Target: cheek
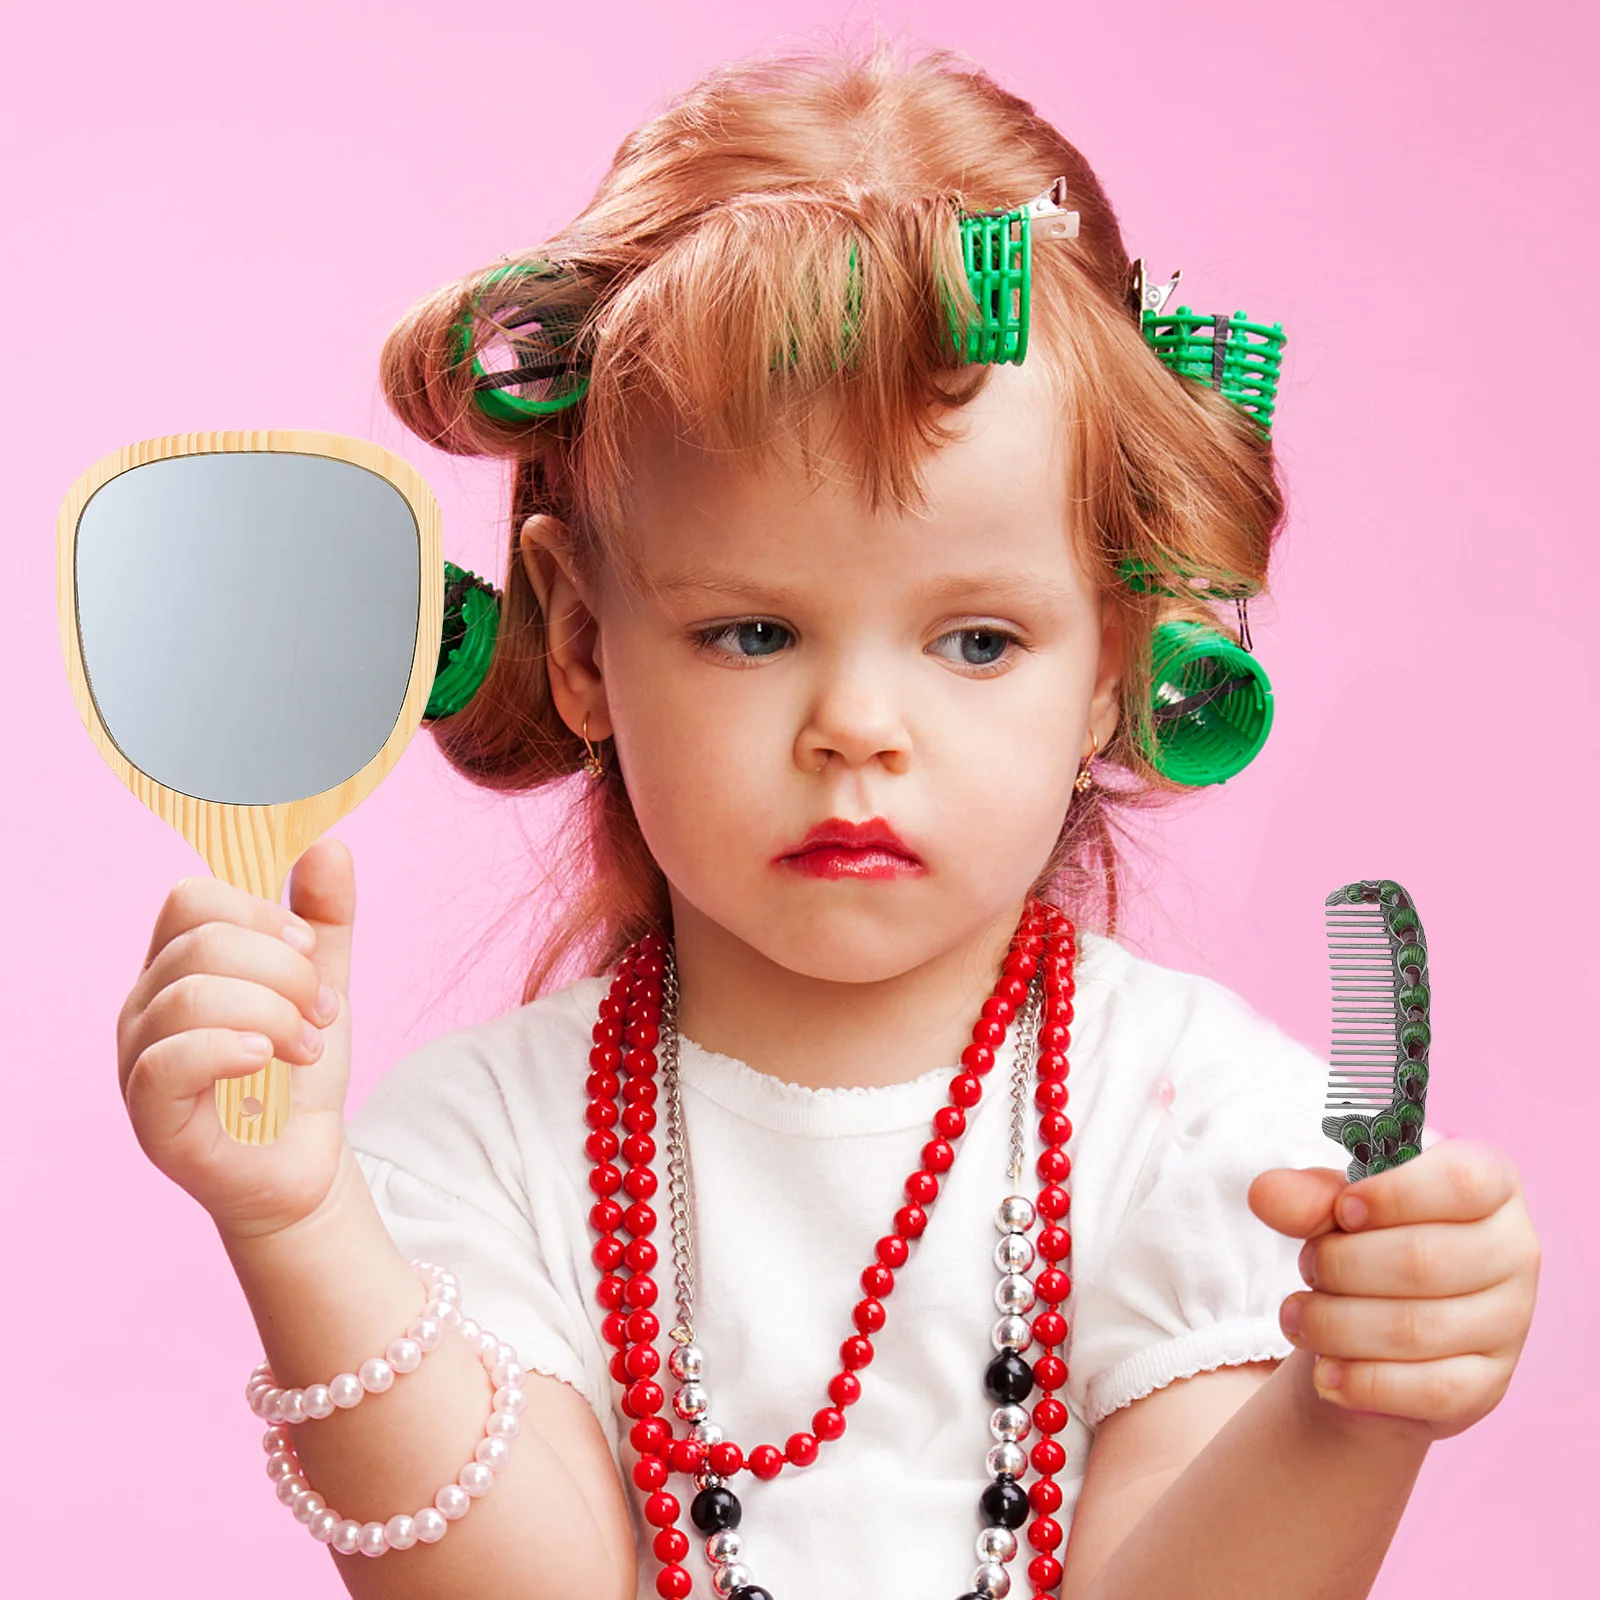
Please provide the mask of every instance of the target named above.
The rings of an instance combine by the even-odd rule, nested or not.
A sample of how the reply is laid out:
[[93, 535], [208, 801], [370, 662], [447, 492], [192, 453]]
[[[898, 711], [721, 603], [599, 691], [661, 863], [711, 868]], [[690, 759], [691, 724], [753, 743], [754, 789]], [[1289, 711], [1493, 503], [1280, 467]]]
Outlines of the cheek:
[[973, 871], [982, 872], [985, 860], [1005, 856], [1010, 867], [1020, 859], [1041, 865], [1054, 846], [1071, 800], [1078, 766], [1076, 752], [1086, 724], [1086, 705], [1066, 683], [1045, 681], [1042, 673], [1039, 682], [962, 705], [958, 717], [946, 712], [947, 736], [929, 758], [937, 770], [930, 773], [931, 799], [944, 828], [964, 836], [963, 847], [971, 853]]
[[750, 852], [787, 823], [777, 804], [792, 765], [792, 715], [752, 681], [760, 672], [689, 670], [652, 652], [639, 651], [607, 663], [607, 693], [620, 757], [634, 810], [650, 850], [671, 881], [680, 882], [708, 863], [722, 871]]

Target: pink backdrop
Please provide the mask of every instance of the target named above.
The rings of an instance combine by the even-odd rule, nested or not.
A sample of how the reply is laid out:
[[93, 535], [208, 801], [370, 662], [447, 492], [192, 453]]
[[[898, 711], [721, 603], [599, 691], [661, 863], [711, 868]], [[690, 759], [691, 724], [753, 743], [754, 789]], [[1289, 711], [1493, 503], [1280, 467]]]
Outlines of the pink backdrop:
[[[1376, 1593], [1475, 1596], [1584, 1590], [1577, 1528], [1590, 1520], [1578, 1441], [1600, 1421], [1580, 1355], [1595, 1308], [1593, 1046], [1575, 1018], [1600, 995], [1591, 941], [1596, 743], [1583, 644], [1593, 638], [1593, 499], [1580, 474], [1579, 408], [1593, 409], [1593, 351], [1575, 335], [1592, 300], [1595, 10], [1575, 3], [1150, 1], [1136, 7], [884, 3], [875, 12], [812, 0], [598, 0], [580, 7], [291, 0], [272, 6], [57, 4], [8, 8], [2, 202], [11, 666], [5, 969], [12, 1034], [0, 1182], [8, 1254], [0, 1473], [2, 1587], [25, 1596], [336, 1595], [343, 1586], [271, 1496], [240, 1387], [259, 1345], [207, 1218], [140, 1156], [114, 1087], [113, 1027], [165, 892], [198, 858], [117, 784], [78, 724], [62, 670], [54, 609], [54, 514], [71, 479], [105, 451], [146, 436], [212, 427], [305, 426], [374, 437], [417, 463], [444, 502], [448, 553], [498, 577], [500, 483], [487, 466], [444, 459], [402, 435], [379, 400], [374, 371], [382, 336], [410, 299], [568, 218], [640, 115], [711, 63], [789, 34], [869, 19], [971, 52], [1060, 124], [1102, 171], [1133, 246], [1160, 275], [1182, 264], [1190, 303], [1282, 320], [1290, 335], [1277, 432], [1294, 508], [1276, 594], [1254, 629], [1280, 698], [1271, 744], [1247, 774], [1163, 821], [1146, 866], [1137, 944], [1161, 960], [1214, 974], [1314, 1046], [1325, 1046], [1328, 1005], [1320, 896], [1348, 877], [1393, 874], [1416, 891], [1431, 937], [1437, 992], [1436, 1124], [1494, 1138], [1519, 1159], [1547, 1253], [1541, 1306], [1514, 1390], [1490, 1420], [1433, 1452]], [[354, 971], [356, 1101], [408, 1047], [501, 1008], [514, 992], [525, 920], [511, 909], [544, 826], [539, 808], [487, 800], [451, 777], [424, 736], [389, 781], [337, 830], [355, 851], [361, 902]]]

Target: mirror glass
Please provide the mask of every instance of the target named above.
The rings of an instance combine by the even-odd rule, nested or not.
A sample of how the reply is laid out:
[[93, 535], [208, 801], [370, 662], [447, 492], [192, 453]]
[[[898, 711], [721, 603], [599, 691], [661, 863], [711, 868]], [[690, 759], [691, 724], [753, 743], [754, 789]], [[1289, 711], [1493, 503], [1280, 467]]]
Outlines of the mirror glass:
[[139, 465], [113, 478], [91, 497], [80, 517], [75, 544], [75, 577], [81, 646], [89, 686], [107, 733], [131, 764], [169, 789], [200, 799], [236, 805], [268, 805], [304, 799], [347, 781], [381, 750], [398, 721], [415, 657], [420, 596], [418, 525], [405, 498], [388, 480], [352, 462], [273, 451], [180, 456]]

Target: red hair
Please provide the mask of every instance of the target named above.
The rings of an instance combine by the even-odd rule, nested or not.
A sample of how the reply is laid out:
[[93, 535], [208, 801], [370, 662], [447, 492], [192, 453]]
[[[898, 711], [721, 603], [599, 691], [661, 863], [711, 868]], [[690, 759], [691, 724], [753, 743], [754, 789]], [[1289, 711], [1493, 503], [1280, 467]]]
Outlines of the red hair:
[[[1172, 376], [1147, 347], [1126, 298], [1130, 264], [1111, 205], [1083, 156], [1048, 123], [972, 64], [942, 51], [903, 61], [882, 47], [784, 55], [718, 70], [624, 141], [591, 203], [561, 234], [512, 258], [553, 264], [542, 309], [580, 325], [592, 372], [587, 396], [571, 410], [512, 423], [486, 415], [475, 400], [456, 331], [468, 313], [490, 323], [500, 301], [534, 309], [527, 282], [488, 266], [421, 301], [390, 334], [382, 356], [383, 385], [395, 413], [426, 442], [456, 453], [505, 457], [512, 467], [511, 515], [500, 634], [486, 684], [462, 712], [431, 726], [445, 757], [472, 782], [503, 792], [536, 788], [578, 770], [585, 748], [554, 712], [545, 669], [544, 622], [519, 558], [519, 527], [535, 511], [561, 519], [580, 564], [629, 563], [624, 507], [630, 441], [645, 416], [666, 406], [704, 443], [758, 454], [820, 414], [871, 505], [918, 506], [922, 465], [948, 434], [941, 420], [982, 388], [988, 368], [956, 365], [949, 311], [972, 313], [959, 253], [956, 213], [1012, 209], [1064, 174], [1080, 235], [1034, 249], [1030, 359], [1050, 365], [1067, 428], [1077, 556], [1125, 627], [1118, 726], [1096, 771], [1118, 774], [1075, 800], [1037, 887], [1085, 925], [1116, 929], [1119, 814], [1175, 790], [1147, 762], [1150, 629], [1164, 617], [1212, 618], [1198, 600], [1134, 594], [1118, 580], [1117, 563], [1128, 556], [1203, 580], [1261, 585], [1285, 508], [1270, 447], [1253, 422], [1206, 386]], [[571, 904], [528, 976], [523, 999], [533, 998], [563, 967], [602, 972], [642, 931], [670, 920], [666, 883], [646, 848], [615, 762], [578, 802]]]

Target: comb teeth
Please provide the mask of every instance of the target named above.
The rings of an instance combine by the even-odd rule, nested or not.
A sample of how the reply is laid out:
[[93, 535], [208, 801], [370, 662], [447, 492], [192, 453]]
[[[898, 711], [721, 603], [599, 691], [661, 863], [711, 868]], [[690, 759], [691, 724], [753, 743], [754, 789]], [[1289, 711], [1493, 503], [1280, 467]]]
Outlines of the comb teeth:
[[1395, 1021], [1396, 985], [1394, 949], [1381, 906], [1376, 903], [1326, 907], [1326, 929], [1333, 980], [1333, 1030], [1325, 1111], [1329, 1114], [1376, 1115], [1389, 1107], [1396, 1093], [1396, 1070], [1400, 1061]]

